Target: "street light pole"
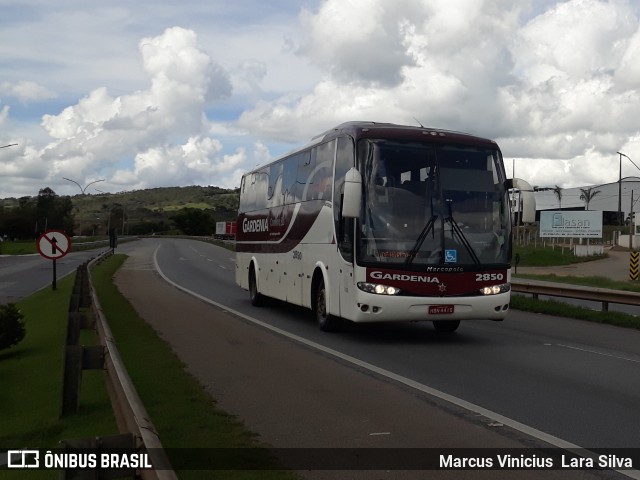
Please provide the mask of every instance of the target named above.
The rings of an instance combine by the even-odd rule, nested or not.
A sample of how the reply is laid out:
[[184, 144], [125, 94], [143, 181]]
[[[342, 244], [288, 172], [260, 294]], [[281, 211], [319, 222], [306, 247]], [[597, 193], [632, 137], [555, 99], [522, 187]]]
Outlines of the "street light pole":
[[84, 188], [77, 182], [71, 179], [64, 177], [62, 178], [64, 179], [71, 182], [75, 184], [80, 188], [82, 196], [83, 195], [84, 195], [86, 191], [86, 189], [91, 185], [100, 182], [105, 181], [105, 179], [102, 179], [91, 182], [87, 184]]
[[616, 153], [619, 154], [620, 158], [619, 182], [619, 189], [618, 208], [619, 224], [622, 225], [621, 210], [621, 185], [622, 175], [621, 166], [622, 158], [623, 156], [629, 160], [639, 171], [640, 167], [629, 157], [623, 153], [619, 152]]
[[620, 152], [616, 152], [619, 154], [619, 175], [618, 188], [619, 192], [618, 199], [618, 209], [617, 213], [618, 217], [618, 225], [622, 226], [621, 209], [621, 191], [622, 169], [622, 157], [627, 155]]
[[5, 148], [19, 145], [16, 143], [12, 143], [14, 144], [11, 144], [0, 146], [0, 148]]

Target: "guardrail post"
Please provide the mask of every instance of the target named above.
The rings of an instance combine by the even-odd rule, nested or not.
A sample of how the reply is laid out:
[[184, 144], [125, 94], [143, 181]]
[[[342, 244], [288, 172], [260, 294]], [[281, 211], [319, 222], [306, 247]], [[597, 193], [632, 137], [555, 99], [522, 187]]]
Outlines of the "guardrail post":
[[90, 346], [68, 345], [65, 348], [61, 416], [63, 417], [77, 412], [79, 408], [80, 393], [83, 370], [104, 370], [105, 350], [103, 346]]
[[78, 267], [75, 282], [68, 309], [68, 318], [64, 359], [61, 417], [77, 412], [79, 407], [80, 390], [83, 370], [90, 369], [104, 369], [105, 346], [79, 346], [80, 329], [95, 329], [95, 318], [92, 311], [86, 308], [91, 306], [91, 291], [89, 285], [88, 264], [86, 263]]
[[[88, 450], [98, 455], [103, 452], [116, 451], [136, 452], [136, 442], [135, 437], [131, 434], [119, 434], [119, 435], [63, 440], [58, 443], [63, 450], [70, 451], [81, 451], [85, 452]], [[119, 470], [106, 468], [104, 469], [90, 469], [92, 470], [66, 469], [61, 472], [61, 479], [66, 480], [95, 480], [125, 478], [136, 479], [136, 469], [121, 469]]]

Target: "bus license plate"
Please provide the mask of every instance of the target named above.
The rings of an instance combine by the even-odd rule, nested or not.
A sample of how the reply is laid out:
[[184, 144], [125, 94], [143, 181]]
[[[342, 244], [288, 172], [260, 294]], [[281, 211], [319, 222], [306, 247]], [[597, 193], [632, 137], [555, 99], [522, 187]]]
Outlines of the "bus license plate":
[[429, 315], [454, 314], [454, 305], [430, 305], [428, 311]]

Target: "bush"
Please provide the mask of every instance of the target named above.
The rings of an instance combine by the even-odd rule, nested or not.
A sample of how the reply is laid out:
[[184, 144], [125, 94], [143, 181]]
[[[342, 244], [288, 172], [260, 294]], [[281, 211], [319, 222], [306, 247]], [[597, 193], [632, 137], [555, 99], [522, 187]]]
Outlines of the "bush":
[[24, 316], [14, 303], [10, 303], [6, 305], [0, 305], [0, 350], [9, 348], [17, 344], [22, 341], [26, 334]]

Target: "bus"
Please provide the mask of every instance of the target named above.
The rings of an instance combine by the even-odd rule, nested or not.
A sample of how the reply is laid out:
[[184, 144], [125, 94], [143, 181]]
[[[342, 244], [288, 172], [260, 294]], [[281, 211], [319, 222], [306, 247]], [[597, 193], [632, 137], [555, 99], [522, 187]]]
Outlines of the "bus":
[[437, 332], [454, 332], [464, 319], [504, 320], [509, 309], [512, 244], [510, 189], [519, 188], [522, 221], [531, 222], [535, 219], [535, 201], [530, 184], [519, 179], [507, 179], [499, 146], [492, 140], [458, 132], [429, 128], [370, 122], [346, 122], [315, 137], [306, 146], [245, 174], [241, 181], [236, 240], [236, 284], [248, 291], [251, 303], [257, 307], [272, 298], [311, 309], [321, 331], [337, 331], [345, 321], [360, 322], [431, 321]]

